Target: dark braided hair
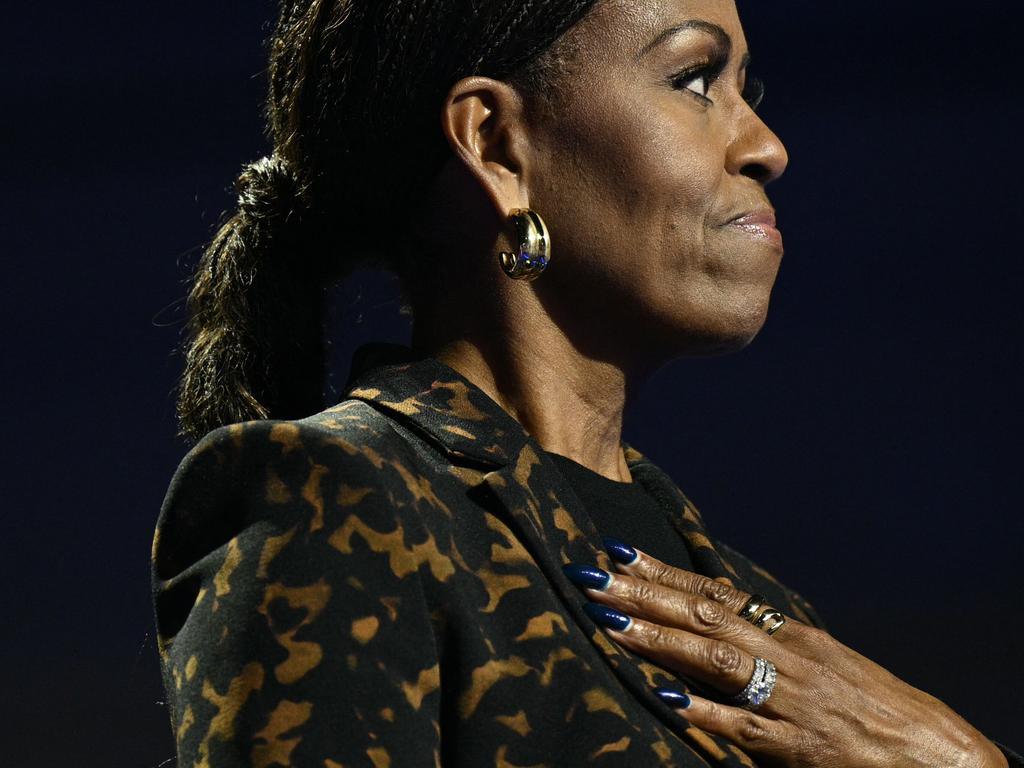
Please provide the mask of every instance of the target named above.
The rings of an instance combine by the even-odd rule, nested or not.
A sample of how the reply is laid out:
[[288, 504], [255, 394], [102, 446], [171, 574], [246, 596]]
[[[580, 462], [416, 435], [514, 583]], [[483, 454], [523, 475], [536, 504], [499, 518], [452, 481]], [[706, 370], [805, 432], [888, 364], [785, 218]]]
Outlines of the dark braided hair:
[[237, 181], [238, 209], [219, 229], [198, 264], [189, 297], [186, 359], [177, 402], [181, 434], [194, 439], [221, 425], [257, 418], [297, 418], [322, 409], [325, 372], [323, 311], [325, 288], [360, 264], [375, 264], [400, 272], [410, 247], [409, 234], [400, 228], [365, 226], [370, 221], [402, 221], [402, 211], [440, 169], [449, 152], [440, 127], [440, 110], [449, 88], [462, 77], [479, 74], [528, 86], [546, 99], [551, 91], [553, 44], [591, 9], [598, 0], [284, 0], [270, 45], [269, 90], [266, 113], [273, 154], [246, 167]]

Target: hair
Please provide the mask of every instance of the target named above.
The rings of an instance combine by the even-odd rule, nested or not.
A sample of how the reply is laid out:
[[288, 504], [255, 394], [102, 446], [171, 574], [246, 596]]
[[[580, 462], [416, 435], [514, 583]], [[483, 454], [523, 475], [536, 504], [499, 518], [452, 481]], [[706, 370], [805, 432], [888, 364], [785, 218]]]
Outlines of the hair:
[[[237, 179], [238, 208], [220, 227], [198, 262], [189, 292], [184, 371], [179, 385], [177, 410], [181, 435], [195, 440], [220, 425], [255, 419], [301, 417], [321, 410], [326, 370], [323, 319], [326, 288], [360, 265], [380, 266], [401, 273], [410, 249], [410, 231], [393, 225], [404, 218], [412, 195], [422, 191], [450, 155], [438, 120], [444, 98], [453, 83], [477, 73], [517, 83], [542, 101], [551, 98], [559, 68], [556, 41], [589, 11], [595, 0], [284, 0], [270, 44], [269, 91], [265, 113], [273, 154], [246, 166]], [[368, 225], [376, 220], [391, 223], [380, 228]]]

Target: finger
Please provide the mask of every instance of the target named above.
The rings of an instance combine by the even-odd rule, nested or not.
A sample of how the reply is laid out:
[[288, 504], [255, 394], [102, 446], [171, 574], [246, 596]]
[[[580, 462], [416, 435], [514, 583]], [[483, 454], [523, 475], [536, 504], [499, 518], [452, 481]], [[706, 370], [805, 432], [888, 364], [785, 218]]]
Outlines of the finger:
[[[748, 752], [766, 756], [787, 756], [791, 761], [793, 757], [792, 745], [797, 741], [790, 725], [780, 720], [772, 720], [753, 712], [714, 702], [691, 694], [680, 703], [687, 703], [686, 707], [675, 707], [675, 711], [688, 722], [706, 732], [718, 735]], [[666, 703], [672, 704], [668, 697], [661, 696]]]
[[641, 551], [613, 539], [606, 539], [605, 544], [613, 561], [621, 572], [680, 591], [698, 595], [723, 605], [733, 613], [739, 613], [751, 595], [735, 589], [726, 584], [701, 575], [673, 567]]
[[626, 615], [598, 604], [590, 603], [583, 607], [591, 618], [608, 629], [609, 636], [620, 644], [666, 668], [733, 697], [744, 689], [756, 670], [754, 658], [729, 642], [706, 638], [683, 630], [670, 628]]
[[621, 611], [632, 617], [642, 619], [668, 627], [683, 629], [692, 633], [733, 642], [753, 653], [764, 652], [768, 644], [766, 634], [740, 618], [720, 603], [690, 592], [684, 592], [625, 574], [611, 574], [595, 567], [571, 564], [563, 568], [566, 575], [579, 586], [585, 589], [590, 599]]
[[[606, 537], [604, 542], [609, 555], [619, 571], [645, 580], [681, 591], [693, 593], [723, 605], [733, 614], [739, 614], [751, 598], [751, 594], [737, 589], [723, 582], [671, 566], [614, 538]], [[774, 617], [771, 622], [757, 628], [765, 631], [775, 623], [774, 616], [781, 617], [782, 621], [771, 633], [774, 639], [789, 644], [792, 638], [802, 647], [807, 641], [802, 632], [808, 627], [790, 616], [784, 616], [769, 605], [759, 613], [767, 620], [770, 614]]]

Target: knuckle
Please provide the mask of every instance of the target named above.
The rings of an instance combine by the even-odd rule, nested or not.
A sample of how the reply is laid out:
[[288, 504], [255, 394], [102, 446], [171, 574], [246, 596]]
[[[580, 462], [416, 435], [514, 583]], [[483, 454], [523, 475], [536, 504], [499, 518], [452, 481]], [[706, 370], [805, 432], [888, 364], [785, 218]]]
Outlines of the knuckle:
[[719, 629], [727, 622], [727, 615], [725, 610], [721, 604], [711, 601], [703, 600], [696, 603], [693, 610], [696, 625], [704, 629], [711, 630]]
[[671, 567], [660, 561], [652, 560], [648, 560], [647, 569], [647, 575], [650, 581], [659, 584], [667, 583], [671, 578]]
[[803, 640], [809, 647], [818, 648], [826, 648], [831, 641], [831, 636], [823, 630], [815, 627], [806, 626], [802, 625], [799, 630]]
[[699, 587], [699, 594], [706, 598], [717, 603], [726, 603], [731, 596], [732, 592], [731, 588], [727, 584], [709, 579], [704, 579]]
[[722, 675], [730, 675], [739, 671], [742, 665], [742, 657], [738, 649], [729, 643], [717, 641], [710, 644], [708, 651], [708, 663], [714, 671]]
[[660, 625], [643, 622], [639, 623], [634, 622], [634, 632], [641, 636], [645, 645], [651, 648], [658, 649], [665, 647], [668, 639], [664, 628]]
[[727, 710], [723, 705], [712, 702], [708, 704], [704, 715], [704, 719], [708, 726], [717, 731], [722, 731], [727, 729], [728, 721]]
[[790, 634], [798, 634], [798, 641], [802, 647], [810, 651], [813, 657], [822, 658], [828, 658], [836, 654], [838, 644], [830, 634], [819, 628], [807, 626], [794, 627], [798, 632]]
[[653, 602], [655, 594], [654, 586], [650, 583], [642, 580], [636, 580], [633, 584], [629, 596], [630, 600], [636, 605], [644, 605]]
[[743, 745], [754, 748], [759, 747], [763, 747], [768, 742], [770, 737], [768, 730], [763, 722], [754, 716], [745, 714], [740, 716], [736, 727], [736, 731], [740, 741]]

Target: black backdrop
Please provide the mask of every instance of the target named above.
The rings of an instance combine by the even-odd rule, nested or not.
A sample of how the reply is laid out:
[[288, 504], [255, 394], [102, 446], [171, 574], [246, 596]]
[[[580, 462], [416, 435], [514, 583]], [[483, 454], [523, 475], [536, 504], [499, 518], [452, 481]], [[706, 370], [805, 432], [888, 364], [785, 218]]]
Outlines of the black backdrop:
[[[787, 143], [793, 163], [774, 189], [788, 248], [768, 324], [753, 346], [738, 356], [673, 364], [658, 375], [630, 417], [627, 438], [662, 464], [701, 507], [712, 529], [816, 602], [839, 638], [946, 701], [993, 737], [1022, 745], [1020, 463], [1021, 253], [1019, 25], [1015, 3], [981, 0], [968, 4], [745, 0], [743, 9], [758, 71], [769, 83], [764, 115]], [[2, 205], [5, 434], [3, 497], [4, 630], [1, 634], [3, 765], [158, 766], [173, 755], [155, 660], [147, 570], [152, 527], [168, 479], [187, 447], [174, 439], [172, 387], [181, 362], [174, 354], [182, 319], [183, 280], [221, 211], [231, 204], [229, 185], [241, 163], [265, 153], [258, 105], [265, 89], [262, 47], [274, 6], [266, 1], [18, 5], [6, 11]], [[367, 276], [340, 290], [339, 378], [353, 340], [405, 334], [388, 282]]]

